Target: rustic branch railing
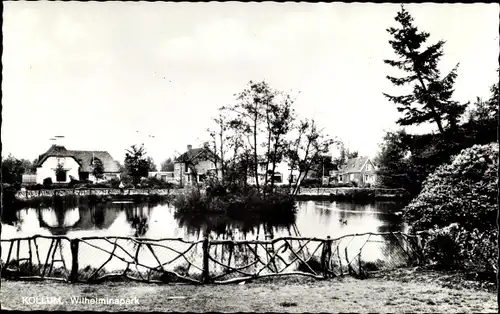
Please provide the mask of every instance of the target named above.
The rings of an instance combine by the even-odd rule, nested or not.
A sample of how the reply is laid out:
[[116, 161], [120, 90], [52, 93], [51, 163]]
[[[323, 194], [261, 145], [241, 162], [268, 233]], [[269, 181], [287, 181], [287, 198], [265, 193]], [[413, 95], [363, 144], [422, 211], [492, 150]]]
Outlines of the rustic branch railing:
[[[179, 238], [152, 239], [124, 237], [85, 237], [72, 239], [65, 236], [48, 236], [38, 235], [23, 238], [1, 239], [2, 252], [8, 251], [5, 261], [2, 253], [2, 276], [9, 279], [42, 280], [46, 279], [72, 282], [98, 282], [109, 279], [119, 278], [152, 283], [186, 282], [196, 284], [228, 284], [260, 278], [290, 275], [302, 275], [318, 279], [322, 279], [349, 274], [356, 276], [364, 276], [369, 270], [394, 268], [423, 262], [423, 257], [418, 234], [411, 235], [399, 232], [369, 233], [345, 235], [337, 238], [282, 237], [271, 240], [211, 240], [207, 238], [195, 241], [187, 241]], [[370, 257], [370, 249], [379, 254], [379, 258]]]

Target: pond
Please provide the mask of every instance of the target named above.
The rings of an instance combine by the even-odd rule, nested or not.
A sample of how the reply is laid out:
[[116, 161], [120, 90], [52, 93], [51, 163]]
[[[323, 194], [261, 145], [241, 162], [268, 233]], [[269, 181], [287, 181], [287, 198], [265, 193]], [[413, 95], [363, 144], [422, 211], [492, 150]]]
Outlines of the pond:
[[[36, 235], [64, 235], [71, 238], [117, 236], [150, 238], [154, 239], [165, 238], [181, 238], [185, 240], [202, 240], [205, 229], [210, 229], [210, 239], [232, 239], [237, 240], [270, 239], [289, 236], [298, 237], [336, 238], [350, 234], [373, 232], [373, 233], [407, 231], [400, 212], [405, 205], [391, 202], [378, 202], [370, 204], [358, 204], [346, 202], [314, 201], [302, 201], [297, 203], [297, 211], [293, 219], [287, 218], [273, 225], [267, 225], [254, 221], [229, 221], [220, 217], [204, 217], [193, 219], [189, 217], [178, 217], [172, 205], [163, 203], [151, 204], [139, 204], [123, 202], [81, 206], [70, 208], [59, 206], [55, 208], [33, 208], [21, 209], [15, 213], [2, 215], [2, 239], [25, 237]], [[392, 240], [384, 240], [376, 241], [363, 252], [365, 260], [384, 259]], [[95, 267], [109, 256], [97, 250], [89, 251], [85, 258], [91, 266]], [[349, 244], [348, 250], [354, 254], [361, 249], [362, 238]], [[67, 246], [62, 254], [67, 258], [72, 258]], [[108, 268], [119, 268], [118, 261], [114, 264], [109, 262]], [[40, 250], [50, 250], [47, 244], [40, 244]], [[134, 251], [135, 247], [131, 244], [126, 250]], [[2, 252], [8, 249], [2, 243]], [[168, 259], [170, 255], [166, 255], [160, 258]], [[150, 255], [151, 264], [154, 258]]]
[[[90, 236], [136, 236], [150, 238], [183, 238], [187, 240], [199, 239], [203, 230], [209, 226], [213, 231], [213, 237], [222, 236], [228, 232], [234, 239], [256, 239], [265, 237], [265, 232], [258, 232], [263, 226], [257, 222], [233, 221], [221, 221], [216, 217], [205, 217], [204, 221], [176, 216], [174, 207], [169, 204], [137, 204], [125, 202], [81, 206], [72, 208], [46, 208], [36, 209], [32, 208], [22, 209], [10, 217], [2, 216], [2, 239], [39, 235], [65, 235], [72, 238]], [[359, 204], [347, 202], [313, 201], [301, 201], [297, 203], [298, 209], [293, 222], [288, 219], [266, 229], [267, 234], [271, 233], [273, 237], [288, 236], [297, 236], [326, 238], [327, 236], [336, 237], [348, 234], [372, 232], [404, 231], [406, 227], [401, 216], [402, 204], [393, 202], [378, 202], [370, 204]]]

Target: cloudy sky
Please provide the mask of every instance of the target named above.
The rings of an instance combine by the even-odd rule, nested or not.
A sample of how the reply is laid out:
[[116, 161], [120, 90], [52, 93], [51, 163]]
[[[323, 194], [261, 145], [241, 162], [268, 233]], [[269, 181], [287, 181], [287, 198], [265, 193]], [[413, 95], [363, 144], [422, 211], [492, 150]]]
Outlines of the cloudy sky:
[[[398, 93], [384, 77], [391, 71], [382, 59], [393, 57], [386, 28], [396, 26], [394, 18], [400, 6], [393, 4], [223, 3], [5, 2], [3, 15], [2, 156], [11, 153], [17, 157], [33, 159], [48, 149], [54, 135], [64, 135], [67, 149], [107, 150], [118, 160], [123, 161], [125, 148], [144, 139], [149, 152], [158, 164], [167, 157], [184, 151], [187, 144], [197, 145], [207, 139], [206, 131], [220, 106], [234, 103], [234, 94], [240, 92], [250, 80], [265, 80], [273, 87], [298, 96], [295, 107], [301, 117], [315, 118], [328, 134], [341, 138], [352, 148], [364, 155], [375, 156], [385, 130], [394, 129], [398, 113], [395, 106], [383, 97], [382, 92]], [[420, 29], [431, 33], [430, 41], [446, 40], [444, 57], [440, 66], [444, 73], [460, 62], [455, 99], [463, 102], [489, 96], [489, 86], [497, 82], [499, 7], [493, 4], [451, 5], [415, 4], [406, 6]]]

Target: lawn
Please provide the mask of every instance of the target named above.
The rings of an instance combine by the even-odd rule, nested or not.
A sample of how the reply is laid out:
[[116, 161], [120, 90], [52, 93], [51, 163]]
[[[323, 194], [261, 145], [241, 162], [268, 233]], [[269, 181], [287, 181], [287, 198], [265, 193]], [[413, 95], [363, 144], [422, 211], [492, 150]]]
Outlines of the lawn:
[[[1, 300], [2, 309], [27, 310], [133, 311], [222, 312], [394, 312], [462, 312], [498, 313], [497, 296], [493, 286], [485, 287], [472, 281], [467, 281], [459, 274], [413, 269], [406, 269], [380, 273], [370, 278], [362, 280], [348, 277], [319, 281], [301, 277], [292, 277], [259, 281], [233, 285], [208, 285], [204, 286], [184, 285], [163, 285], [123, 282], [111, 282], [93, 285], [40, 282], [2, 281]], [[125, 305], [112, 305], [72, 304], [70, 298], [77, 296], [91, 298], [128, 298], [137, 297], [139, 304]], [[60, 297], [65, 304], [22, 304], [22, 297]]]

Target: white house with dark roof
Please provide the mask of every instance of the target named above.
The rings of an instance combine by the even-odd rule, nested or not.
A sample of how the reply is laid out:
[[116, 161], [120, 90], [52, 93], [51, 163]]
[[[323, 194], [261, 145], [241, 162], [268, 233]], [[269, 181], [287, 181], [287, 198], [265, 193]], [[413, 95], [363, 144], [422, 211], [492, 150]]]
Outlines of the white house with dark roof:
[[[91, 151], [67, 150], [64, 146], [58, 145], [52, 145], [44, 154], [40, 155], [36, 164], [36, 183], [42, 184], [44, 179], [49, 178], [55, 183], [69, 183], [72, 178], [76, 180], [89, 180], [95, 182], [98, 180], [92, 175], [94, 162], [100, 160], [104, 169], [104, 180], [115, 178], [119, 178], [120, 174], [120, 167], [118, 162], [106, 151]], [[63, 168], [64, 172], [57, 176], [56, 171], [59, 165]]]

